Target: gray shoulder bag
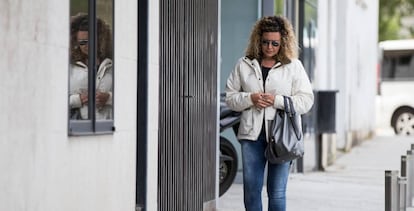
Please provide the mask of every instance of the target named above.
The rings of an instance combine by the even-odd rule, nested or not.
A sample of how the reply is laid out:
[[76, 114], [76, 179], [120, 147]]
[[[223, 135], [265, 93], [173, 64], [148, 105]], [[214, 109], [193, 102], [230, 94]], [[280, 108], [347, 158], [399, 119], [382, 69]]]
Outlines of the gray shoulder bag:
[[302, 129], [301, 124], [301, 115], [296, 114], [291, 98], [287, 96], [284, 96], [284, 110], [277, 109], [274, 120], [272, 122], [269, 135], [270, 137], [267, 147], [265, 151], [265, 155], [268, 161], [274, 164], [278, 164], [291, 161], [298, 158], [302, 157], [304, 153], [304, 149]]

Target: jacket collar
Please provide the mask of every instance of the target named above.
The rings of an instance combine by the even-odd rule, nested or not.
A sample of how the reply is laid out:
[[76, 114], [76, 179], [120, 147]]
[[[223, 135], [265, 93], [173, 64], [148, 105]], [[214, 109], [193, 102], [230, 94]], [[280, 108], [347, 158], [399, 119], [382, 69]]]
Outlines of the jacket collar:
[[112, 65], [112, 60], [107, 58], [102, 61], [102, 62], [99, 66], [97, 74], [98, 77], [103, 77], [103, 76], [106, 72], [106, 71], [110, 69]]
[[85, 68], [87, 68], [87, 65], [85, 64], [81, 61], [77, 61], [76, 60], [75, 65]]
[[254, 59], [252, 60], [247, 57], [243, 57], [243, 61], [253, 69], [255, 73], [257, 78], [260, 78], [262, 73], [261, 70], [260, 64], [259, 63], [257, 59]]
[[[261, 72], [261, 66], [258, 60], [256, 59], [254, 59], [252, 60], [247, 57], [243, 57], [243, 61], [245, 61], [247, 65], [248, 64], [255, 72], [257, 77], [260, 77], [262, 73]], [[271, 69], [275, 69], [282, 66], [282, 64], [281, 62], [277, 62]]]

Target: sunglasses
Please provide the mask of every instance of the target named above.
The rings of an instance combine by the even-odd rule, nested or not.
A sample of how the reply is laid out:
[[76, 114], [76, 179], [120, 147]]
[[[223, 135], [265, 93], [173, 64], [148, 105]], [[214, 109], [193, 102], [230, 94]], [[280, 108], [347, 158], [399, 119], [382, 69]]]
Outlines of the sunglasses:
[[80, 46], [87, 45], [88, 44], [88, 40], [79, 40], [78, 43]]
[[280, 46], [280, 43], [278, 41], [268, 40], [262, 40], [261, 43], [262, 45], [267, 46], [270, 44], [274, 47], [276, 47]]

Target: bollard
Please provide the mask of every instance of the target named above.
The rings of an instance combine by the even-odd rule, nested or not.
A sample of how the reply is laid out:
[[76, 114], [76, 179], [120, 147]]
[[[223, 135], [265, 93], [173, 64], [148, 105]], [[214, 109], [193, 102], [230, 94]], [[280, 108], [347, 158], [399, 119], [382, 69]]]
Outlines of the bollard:
[[[407, 192], [407, 187], [409, 187], [408, 182], [408, 162], [409, 164], [408, 159], [411, 157], [408, 155], [402, 155], [401, 157], [400, 176], [402, 176], [398, 178], [399, 186], [400, 190], [399, 191], [399, 196], [400, 204], [399, 206], [401, 210], [402, 204], [403, 203], [404, 203], [404, 207], [410, 206], [409, 200], [410, 200], [409, 194]], [[401, 178], [404, 178], [404, 181], [402, 181], [404, 184], [404, 192], [401, 192], [401, 188], [403, 188], [400, 183]], [[405, 209], [403, 210], [405, 211]]]
[[406, 199], [407, 184], [407, 180], [406, 177], [398, 177], [398, 210], [401, 211], [406, 211], [407, 206]]
[[[407, 186], [406, 201], [407, 207], [413, 207], [414, 205], [414, 157], [413, 155], [414, 149], [413, 149], [407, 151], [406, 160], [406, 170]], [[413, 144], [411, 147], [412, 148], [414, 147], [414, 145]]]
[[387, 170], [386, 172], [385, 170], [385, 211], [397, 211], [399, 206], [398, 193], [398, 171], [394, 170], [394, 171]]
[[400, 175], [401, 173], [401, 177], [407, 177], [407, 157], [406, 155], [402, 155], [401, 158], [401, 164], [400, 168], [401, 172]]

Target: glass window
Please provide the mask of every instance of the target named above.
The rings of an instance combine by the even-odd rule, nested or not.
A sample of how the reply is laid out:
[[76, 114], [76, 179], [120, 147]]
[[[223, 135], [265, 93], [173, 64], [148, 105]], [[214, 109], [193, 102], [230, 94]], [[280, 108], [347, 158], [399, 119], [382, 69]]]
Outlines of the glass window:
[[304, 15], [303, 38], [303, 61], [305, 68], [308, 72], [311, 82], [314, 78], [314, 72], [316, 60], [316, 42], [317, 28], [318, 30], [317, 23], [317, 0], [306, 0], [304, 6], [304, 10], [305, 14]]
[[[251, 30], [251, 28], [258, 18], [258, 11], [251, 8], [257, 8], [259, 4], [256, 0], [252, 1], [238, 0], [223, 0], [221, 3], [221, 54], [220, 65], [221, 75], [221, 79], [220, 83], [221, 91], [224, 91], [227, 78], [237, 61], [237, 59], [243, 56], [245, 52], [246, 42], [247, 44]], [[235, 5], [239, 5], [236, 8]]]
[[68, 107], [69, 119], [69, 135], [77, 135], [113, 132], [113, 109], [114, 105], [113, 98], [113, 83], [114, 79], [113, 58], [113, 0], [71, 0], [70, 37], [70, 55], [69, 78], [69, 103]]
[[414, 51], [404, 50], [399, 51], [385, 51], [381, 67], [381, 71], [382, 80], [387, 81], [393, 80], [394, 81], [401, 81], [414, 80]]

